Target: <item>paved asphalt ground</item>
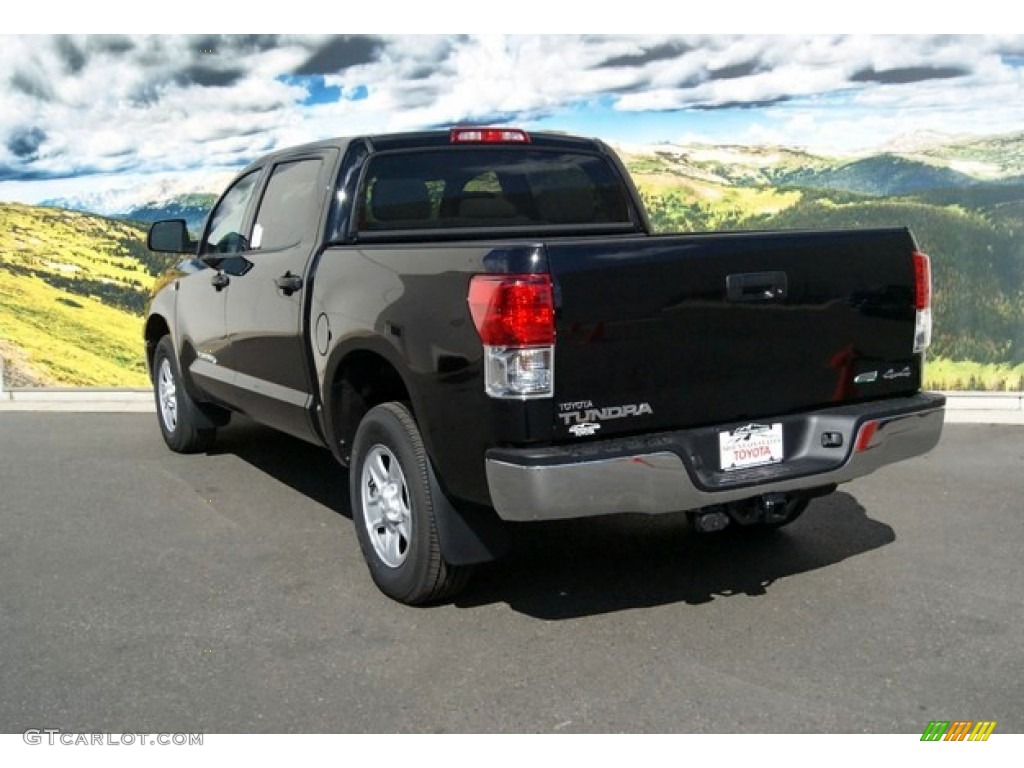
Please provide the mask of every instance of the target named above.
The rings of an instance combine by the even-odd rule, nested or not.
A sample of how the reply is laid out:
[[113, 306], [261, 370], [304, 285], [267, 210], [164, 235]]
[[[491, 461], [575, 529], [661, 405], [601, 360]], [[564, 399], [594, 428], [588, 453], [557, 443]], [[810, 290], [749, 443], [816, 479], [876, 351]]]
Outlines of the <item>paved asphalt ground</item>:
[[375, 590], [361, 561], [349, 516], [346, 481], [326, 453], [248, 423], [230, 427], [211, 455], [181, 457], [163, 448], [153, 414], [0, 413], [0, 733], [49, 728], [75, 732], [646, 731], [689, 732], [921, 732], [930, 720], [995, 719], [1000, 732], [1024, 732], [1024, 593], [1020, 569], [1024, 539], [1024, 428], [951, 425], [935, 453], [847, 485], [769, 541], [694, 534], [679, 515], [654, 519], [623, 517], [516, 528], [513, 556], [485, 568], [456, 603], [418, 610], [390, 602]]

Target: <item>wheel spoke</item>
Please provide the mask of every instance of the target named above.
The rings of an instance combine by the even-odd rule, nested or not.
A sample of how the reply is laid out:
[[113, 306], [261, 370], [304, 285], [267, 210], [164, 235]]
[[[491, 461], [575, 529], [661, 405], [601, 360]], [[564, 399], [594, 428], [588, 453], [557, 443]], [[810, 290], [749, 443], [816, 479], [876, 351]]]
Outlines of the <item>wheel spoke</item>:
[[383, 462], [383, 456], [377, 455], [372, 458], [368, 465], [370, 477], [377, 489], [378, 494], [383, 489], [388, 480], [388, 471]]
[[379, 496], [375, 497], [371, 497], [367, 498], [364, 497], [364, 512], [368, 529], [372, 531], [379, 530], [384, 524], [384, 516], [383, 507]]
[[400, 546], [401, 540], [395, 528], [389, 526], [387, 530], [387, 539], [386, 543], [387, 549], [391, 558], [392, 562], [399, 562], [401, 558], [401, 554]]
[[397, 461], [391, 460], [388, 467], [388, 473], [387, 477], [388, 481], [396, 484], [404, 492], [404, 478], [402, 474], [401, 469]]

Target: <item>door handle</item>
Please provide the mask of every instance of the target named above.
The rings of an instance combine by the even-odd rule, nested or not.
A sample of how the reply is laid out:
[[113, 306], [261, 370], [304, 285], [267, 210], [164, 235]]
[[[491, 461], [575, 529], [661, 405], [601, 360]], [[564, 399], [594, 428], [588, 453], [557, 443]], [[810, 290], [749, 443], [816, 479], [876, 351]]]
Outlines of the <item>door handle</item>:
[[728, 300], [732, 302], [763, 302], [780, 301], [786, 299], [788, 294], [788, 277], [784, 271], [736, 274], [726, 276], [726, 291]]
[[230, 278], [222, 272], [217, 272], [211, 279], [211, 285], [219, 292], [230, 284]]
[[302, 277], [298, 275], [293, 275], [289, 270], [283, 275], [275, 280], [276, 285], [286, 296], [290, 296], [294, 293], [302, 288], [303, 282]]

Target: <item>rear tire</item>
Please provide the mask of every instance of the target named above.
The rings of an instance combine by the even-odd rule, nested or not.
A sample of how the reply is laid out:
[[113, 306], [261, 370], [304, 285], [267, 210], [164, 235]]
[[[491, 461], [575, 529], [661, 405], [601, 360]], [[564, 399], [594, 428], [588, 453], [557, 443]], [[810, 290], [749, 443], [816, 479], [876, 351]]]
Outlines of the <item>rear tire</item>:
[[372, 578], [380, 590], [396, 601], [411, 605], [441, 601], [454, 595], [467, 584], [471, 569], [449, 565], [442, 557], [429, 478], [430, 467], [419, 430], [409, 410], [402, 404], [392, 402], [376, 406], [367, 412], [359, 424], [353, 444], [350, 478], [351, 507], [358, 540]]
[[164, 441], [171, 450], [178, 453], [192, 453], [206, 451], [215, 441], [216, 429], [212, 428], [199, 429], [196, 425], [201, 417], [198, 405], [193, 401], [184, 387], [178, 363], [170, 336], [164, 336], [157, 345], [153, 360], [153, 383], [159, 424]]

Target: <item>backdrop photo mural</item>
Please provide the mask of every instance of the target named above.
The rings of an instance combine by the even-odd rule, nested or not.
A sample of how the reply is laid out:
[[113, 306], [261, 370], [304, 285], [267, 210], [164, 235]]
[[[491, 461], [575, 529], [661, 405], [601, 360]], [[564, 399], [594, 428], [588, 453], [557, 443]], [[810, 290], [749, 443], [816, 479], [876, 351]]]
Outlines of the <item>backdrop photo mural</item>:
[[142, 351], [142, 320], [149, 288], [172, 259], [145, 249], [146, 223], [163, 218], [185, 218], [195, 231], [234, 172], [266, 151], [328, 137], [481, 123], [601, 137], [622, 154], [659, 232], [788, 228], [807, 229], [909, 226], [933, 262], [935, 331], [926, 377], [927, 387], [1024, 391], [1024, 36], [202, 36], [81, 36], [0, 36], [0, 346], [5, 386], [148, 386]]

